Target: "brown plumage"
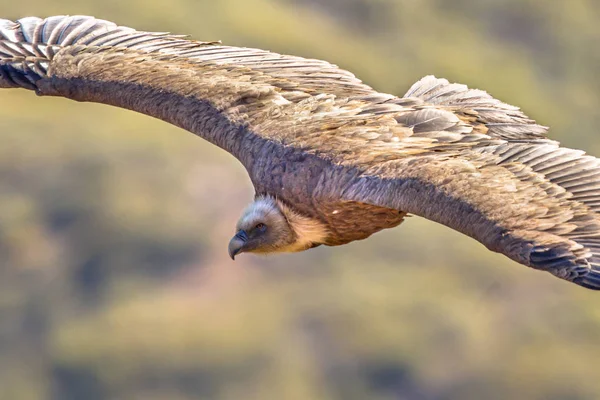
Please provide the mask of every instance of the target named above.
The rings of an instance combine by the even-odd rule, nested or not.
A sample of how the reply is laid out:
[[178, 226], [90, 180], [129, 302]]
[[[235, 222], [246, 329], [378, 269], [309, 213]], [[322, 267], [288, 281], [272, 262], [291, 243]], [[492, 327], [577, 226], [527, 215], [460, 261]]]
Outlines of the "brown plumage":
[[451, 227], [522, 264], [548, 272], [588, 288], [600, 290], [600, 161], [579, 151], [560, 147], [558, 143], [546, 138], [546, 130], [512, 106], [500, 102], [484, 92], [428, 76], [418, 82], [402, 98], [376, 92], [349, 73], [323, 61], [284, 56], [264, 51], [189, 40], [175, 35], [141, 32], [89, 17], [24, 18], [16, 22], [0, 19], [0, 87], [23, 87], [41, 94], [109, 104], [157, 117], [195, 133], [236, 156], [246, 168], [256, 190], [257, 199], [244, 214], [229, 248], [232, 257], [241, 252], [299, 251], [322, 244], [339, 245], [367, 237], [382, 229], [397, 226], [408, 212]]

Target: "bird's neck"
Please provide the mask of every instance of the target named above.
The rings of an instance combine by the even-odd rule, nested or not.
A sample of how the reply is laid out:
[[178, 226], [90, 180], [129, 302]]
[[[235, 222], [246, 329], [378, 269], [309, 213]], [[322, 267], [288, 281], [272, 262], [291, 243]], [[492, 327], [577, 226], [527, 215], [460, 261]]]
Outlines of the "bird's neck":
[[305, 250], [314, 246], [325, 242], [330, 233], [326, 225], [321, 221], [313, 217], [307, 216], [296, 210], [293, 207], [286, 204], [279, 199], [275, 199], [278, 206], [287, 220], [289, 225], [296, 236], [296, 241], [286, 247], [285, 251], [292, 252]]

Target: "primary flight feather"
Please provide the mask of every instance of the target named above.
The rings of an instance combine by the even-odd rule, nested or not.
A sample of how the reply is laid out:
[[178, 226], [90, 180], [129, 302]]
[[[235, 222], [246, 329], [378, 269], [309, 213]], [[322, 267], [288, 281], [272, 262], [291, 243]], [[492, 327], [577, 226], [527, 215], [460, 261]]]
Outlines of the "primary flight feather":
[[527, 266], [546, 271], [587, 288], [600, 289], [600, 161], [582, 151], [565, 148], [546, 137], [546, 129], [524, 115], [519, 109], [496, 100], [485, 92], [429, 76], [414, 84], [403, 98], [374, 91], [350, 73], [324, 61], [281, 55], [261, 50], [223, 46], [219, 43], [194, 41], [178, 35], [143, 32], [86, 16], [57, 16], [44, 19], [29, 17], [14, 21], [0, 20], [0, 87], [30, 89], [41, 95], [61, 96], [76, 100], [109, 104], [151, 115], [190, 131], [235, 155], [247, 169], [257, 194], [254, 202], [243, 212], [228, 250], [232, 258], [243, 252], [267, 253], [301, 251], [319, 245], [339, 245], [365, 238], [382, 229], [398, 226], [408, 213], [428, 218], [471, 236], [489, 248]]

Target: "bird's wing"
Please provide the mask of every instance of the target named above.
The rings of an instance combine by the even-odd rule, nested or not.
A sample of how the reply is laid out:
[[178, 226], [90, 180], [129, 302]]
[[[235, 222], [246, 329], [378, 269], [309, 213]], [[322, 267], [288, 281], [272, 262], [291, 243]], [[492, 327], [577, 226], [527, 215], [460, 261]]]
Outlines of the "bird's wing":
[[502, 253], [522, 264], [550, 272], [557, 276], [589, 288], [600, 290], [600, 161], [579, 151], [559, 147], [555, 144], [518, 144], [506, 143], [450, 156], [433, 154], [399, 159], [359, 168], [360, 172], [345, 189], [342, 195], [344, 199], [405, 211], [441, 223], [476, 239], [494, 251]]
[[280, 114], [280, 109], [325, 94], [339, 98], [365, 95], [375, 92], [351, 74], [327, 62], [281, 55], [261, 50], [223, 46], [219, 44], [189, 40], [181, 36], [162, 33], [141, 32], [106, 21], [84, 16], [57, 16], [44, 19], [29, 17], [16, 21], [0, 20], [0, 87], [20, 87], [34, 90], [41, 95], [57, 95], [81, 101], [98, 102], [135, 110], [165, 120], [195, 133], [233, 153], [239, 153], [244, 146], [240, 143], [241, 137], [256, 135], [268, 136], [268, 129], [261, 132], [249, 128], [248, 121], [266, 120]]
[[[545, 129], [513, 108], [474, 90], [478, 100], [463, 107], [464, 113], [456, 111], [456, 101], [447, 101], [433, 104], [432, 98], [424, 99], [422, 93], [414, 93], [407, 98], [391, 100], [398, 104], [413, 103], [409, 109], [379, 113], [376, 105], [365, 106], [362, 114], [371, 121], [380, 120], [374, 128], [367, 123], [360, 129], [336, 139], [348, 145], [339, 144], [328, 153], [340, 165], [351, 171], [352, 177], [343, 183], [341, 193], [343, 199], [407, 212], [441, 223], [476, 239], [492, 250], [506, 255], [519, 263], [545, 271], [588, 288], [600, 289], [600, 160], [581, 151], [560, 147], [558, 143], [544, 138]], [[489, 105], [480, 108], [482, 102]]]
[[[306, 153], [328, 158], [334, 166], [339, 166], [344, 173], [335, 174], [335, 167], [324, 176], [318, 195], [393, 209], [421, 216], [443, 224], [474, 238], [494, 251], [502, 253], [522, 264], [546, 271], [589, 288], [600, 289], [600, 161], [580, 151], [563, 148], [545, 137], [547, 128], [538, 125], [515, 107], [503, 103], [484, 92], [431, 77], [426, 77], [413, 86], [404, 98], [397, 98], [377, 93], [342, 101], [331, 100], [330, 104], [302, 121], [302, 135], [285, 138], [285, 144], [303, 148]], [[285, 124], [278, 127], [285, 131]]]

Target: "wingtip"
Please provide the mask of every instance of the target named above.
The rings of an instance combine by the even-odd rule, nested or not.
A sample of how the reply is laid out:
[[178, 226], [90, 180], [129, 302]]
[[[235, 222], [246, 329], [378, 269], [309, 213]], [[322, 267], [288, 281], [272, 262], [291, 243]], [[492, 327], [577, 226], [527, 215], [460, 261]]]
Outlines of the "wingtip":
[[588, 273], [574, 279], [573, 282], [579, 285], [588, 289], [595, 290], [600, 290], [600, 271], [594, 269], [590, 269]]

